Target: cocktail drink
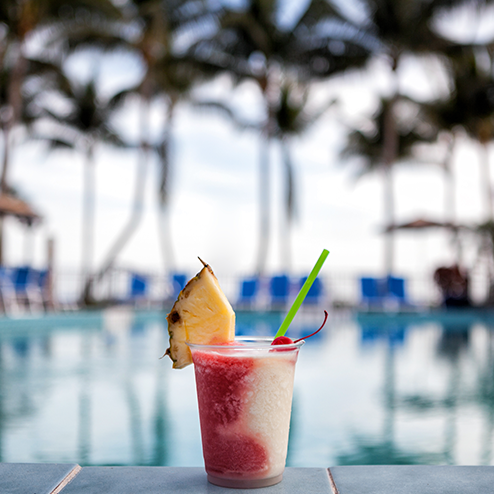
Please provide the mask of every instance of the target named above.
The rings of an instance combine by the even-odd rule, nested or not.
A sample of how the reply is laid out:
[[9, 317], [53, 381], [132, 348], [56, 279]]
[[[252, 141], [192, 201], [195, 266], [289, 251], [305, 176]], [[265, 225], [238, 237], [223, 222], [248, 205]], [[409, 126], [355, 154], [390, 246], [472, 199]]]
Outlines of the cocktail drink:
[[219, 486], [242, 488], [264, 487], [280, 482], [284, 471], [287, 451], [295, 366], [300, 348], [304, 342], [272, 346], [272, 338], [238, 338], [233, 344], [219, 345], [188, 344], [191, 350], [195, 371], [205, 468], [210, 482]]
[[[189, 281], [179, 295], [167, 317], [170, 347], [165, 352], [172, 360], [174, 369], [181, 369], [193, 363], [195, 370], [204, 460], [209, 482], [220, 486], [244, 488], [264, 487], [280, 482], [284, 471], [287, 451], [295, 366], [303, 338], [294, 341], [284, 335], [329, 252], [324, 250], [296, 298], [274, 338], [235, 338], [235, 314], [210, 266], [202, 261], [203, 269]], [[322, 330], [329, 314], [325, 311], [325, 318], [322, 326], [304, 340]]]

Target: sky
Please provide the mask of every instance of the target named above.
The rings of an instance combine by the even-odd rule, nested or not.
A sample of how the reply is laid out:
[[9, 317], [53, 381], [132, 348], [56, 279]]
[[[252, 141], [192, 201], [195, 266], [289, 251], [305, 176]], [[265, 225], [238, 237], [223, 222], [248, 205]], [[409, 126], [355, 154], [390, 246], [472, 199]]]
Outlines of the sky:
[[[336, 95], [340, 103], [327, 112], [307, 134], [291, 143], [295, 167], [297, 212], [291, 235], [291, 273], [297, 275], [309, 272], [324, 247], [331, 251], [322, 274], [339, 278], [384, 274], [383, 247], [383, 183], [377, 174], [358, 177], [355, 163], [343, 163], [338, 152], [344, 142], [346, 124], [361, 123], [361, 115], [372, 111], [376, 93], [386, 93], [389, 87], [389, 71], [382, 59], [373, 63], [367, 76], [353, 72], [334, 81], [317, 84], [311, 94], [314, 109]], [[178, 108], [175, 122], [170, 219], [176, 269], [192, 275], [200, 269], [198, 256], [209, 263], [220, 278], [253, 274], [257, 250], [259, 214], [258, 134], [236, 130], [221, 116], [195, 109], [184, 103]], [[36, 267], [46, 264], [46, 239], [54, 238], [56, 269], [61, 272], [78, 273], [81, 260], [81, 237], [83, 156], [69, 151], [49, 153], [39, 143], [19, 145], [14, 152], [10, 178], [12, 183], [45, 218], [32, 236], [34, 247], [31, 253], [26, 249], [26, 230], [12, 218], [7, 221], [6, 264], [16, 265], [31, 261]], [[138, 158], [134, 151], [125, 152], [99, 147], [95, 152], [97, 189], [95, 248], [95, 268], [99, 266], [129, 216]], [[405, 222], [421, 217], [440, 221], [445, 219], [443, 171], [436, 163], [397, 166], [394, 172], [397, 222]], [[396, 274], [431, 280], [433, 268], [454, 263], [455, 253], [447, 233], [435, 230], [418, 232], [399, 232], [396, 236]], [[158, 237], [157, 200], [157, 165], [152, 161], [147, 171], [145, 207], [141, 225], [117, 261], [118, 266], [151, 273], [162, 272], [165, 267]], [[485, 216], [476, 145], [464, 138], [457, 147], [454, 159], [458, 221], [480, 222]], [[97, 65], [103, 89], [109, 94], [133, 79], [138, 80], [141, 69], [137, 61], [123, 56], [104, 57], [100, 60], [82, 55], [72, 60], [68, 70], [78, 77], [88, 77]], [[273, 274], [283, 271], [282, 250], [286, 245], [281, 214], [282, 170], [279, 150], [274, 143], [271, 150], [271, 201], [272, 227], [267, 268]], [[432, 67], [433, 62], [406, 60], [399, 71], [401, 90], [419, 99], [441, 90], [445, 83]], [[199, 95], [226, 99], [248, 118], [260, 116], [259, 94], [250, 82], [235, 87], [224, 77], [201, 89]], [[130, 137], [137, 139], [136, 106], [130, 104], [117, 119], [117, 127]], [[164, 106], [158, 102], [153, 107], [151, 133], [156, 137], [164, 117]], [[467, 242], [463, 255], [466, 266], [476, 267], [477, 251], [473, 242]]]

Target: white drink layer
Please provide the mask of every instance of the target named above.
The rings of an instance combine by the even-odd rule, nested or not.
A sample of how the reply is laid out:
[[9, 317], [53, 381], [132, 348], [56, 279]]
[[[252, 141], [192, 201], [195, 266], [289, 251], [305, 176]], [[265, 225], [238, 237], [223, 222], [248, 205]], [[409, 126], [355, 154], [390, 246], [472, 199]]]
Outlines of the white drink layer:
[[281, 474], [284, 470], [287, 451], [296, 356], [293, 352], [275, 352], [267, 358], [255, 359], [254, 369], [249, 373], [249, 379], [251, 383], [244, 399], [245, 406], [242, 416], [243, 427], [264, 446], [268, 459], [268, 469], [263, 476], [270, 478]]

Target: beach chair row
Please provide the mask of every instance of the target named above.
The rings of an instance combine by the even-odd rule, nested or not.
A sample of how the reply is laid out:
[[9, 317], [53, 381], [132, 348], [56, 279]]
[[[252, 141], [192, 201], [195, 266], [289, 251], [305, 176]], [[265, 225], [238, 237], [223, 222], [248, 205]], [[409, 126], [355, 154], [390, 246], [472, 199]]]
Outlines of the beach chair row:
[[[278, 275], [269, 277], [246, 277], [239, 280], [235, 296], [232, 301], [232, 305], [239, 309], [260, 309], [264, 308], [275, 309], [282, 309], [291, 303], [306, 280], [306, 276], [295, 278], [285, 275]], [[129, 301], [143, 299], [149, 295], [149, 276], [131, 272]], [[175, 300], [180, 292], [184, 287], [188, 279], [187, 274], [178, 273], [171, 275], [166, 298], [171, 301]], [[304, 301], [304, 305], [317, 305], [322, 302], [324, 294], [324, 288], [322, 280], [318, 277], [311, 287]]]
[[409, 305], [406, 292], [406, 279], [394, 276], [387, 276], [382, 278], [370, 277], [360, 277], [361, 305], [368, 308], [381, 308], [389, 304], [401, 306]]
[[[296, 278], [289, 277], [288, 275], [277, 275], [265, 278], [255, 277], [251, 277], [245, 278], [240, 281], [239, 294], [235, 304], [238, 309], [255, 309], [259, 308], [284, 309], [288, 304], [292, 302], [307, 279], [307, 276]], [[304, 302], [304, 306], [315, 305], [322, 303], [324, 295], [324, 287], [321, 278], [316, 278], [305, 298]]]
[[33, 268], [29, 266], [11, 267], [0, 266], [0, 302], [2, 313], [9, 315], [14, 315], [20, 313], [38, 311], [46, 309], [49, 295], [47, 292], [48, 270], [41, 270]]

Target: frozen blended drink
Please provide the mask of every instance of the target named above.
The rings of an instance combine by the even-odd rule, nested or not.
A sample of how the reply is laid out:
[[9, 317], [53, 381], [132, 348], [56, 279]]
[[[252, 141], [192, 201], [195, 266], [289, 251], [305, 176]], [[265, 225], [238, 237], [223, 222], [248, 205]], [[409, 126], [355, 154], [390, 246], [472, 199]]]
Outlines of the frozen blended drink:
[[[270, 486], [281, 481], [285, 465], [287, 451], [295, 366], [303, 338], [293, 341], [284, 334], [328, 253], [325, 249], [308, 277], [274, 338], [235, 338], [235, 314], [210, 266], [202, 261], [203, 269], [183, 287], [168, 316], [169, 347], [165, 352], [172, 360], [174, 369], [181, 369], [193, 363], [195, 370], [204, 460], [208, 479], [211, 483], [227, 487], [250, 488]], [[324, 324], [307, 338], [322, 330], [328, 315], [326, 310]]]
[[227, 487], [245, 488], [264, 487], [281, 482], [287, 451], [295, 366], [300, 348], [304, 342], [275, 346], [271, 346], [272, 338], [240, 338], [232, 345], [204, 345], [190, 344], [195, 371], [204, 459], [209, 481], [214, 484]]

